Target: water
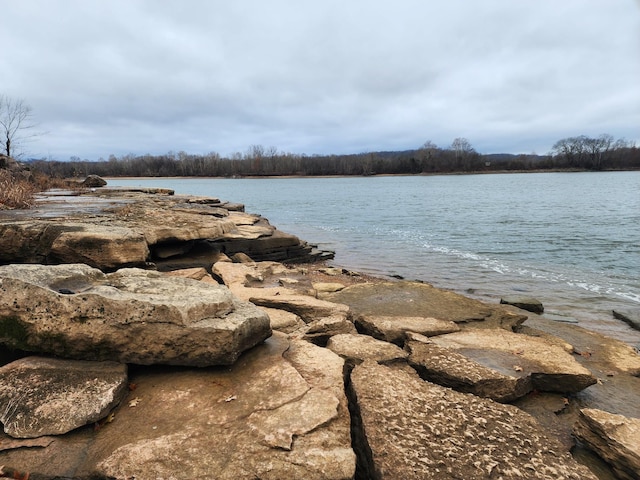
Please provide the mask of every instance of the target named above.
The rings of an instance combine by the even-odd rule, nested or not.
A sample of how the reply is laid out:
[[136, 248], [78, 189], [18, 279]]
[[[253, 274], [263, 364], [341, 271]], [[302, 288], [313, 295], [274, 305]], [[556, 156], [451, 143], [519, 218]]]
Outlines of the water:
[[640, 172], [600, 172], [596, 173], [549, 173], [425, 176], [245, 179], [111, 179], [108, 185], [141, 185], [173, 188], [178, 193], [211, 196], [230, 201], [244, 203], [248, 212], [259, 213], [280, 229], [336, 252], [335, 263], [352, 270], [379, 275], [399, 275], [408, 279], [418, 279], [490, 302], [498, 302], [501, 296], [519, 294], [534, 296], [544, 303], [546, 311], [577, 319], [582, 326], [608, 334], [634, 345], [640, 344], [640, 333], [612, 317], [611, 309], [640, 309]]

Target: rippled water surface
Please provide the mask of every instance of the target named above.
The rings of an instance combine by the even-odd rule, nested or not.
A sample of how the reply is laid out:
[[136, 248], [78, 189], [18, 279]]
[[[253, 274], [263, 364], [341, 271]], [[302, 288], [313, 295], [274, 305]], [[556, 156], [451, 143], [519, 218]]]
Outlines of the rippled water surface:
[[559, 173], [323, 178], [231, 179], [110, 179], [109, 185], [141, 185], [173, 188], [178, 193], [214, 196], [224, 200], [244, 203], [248, 212], [259, 213], [280, 229], [336, 252], [335, 263], [357, 271], [417, 279], [493, 302], [507, 294], [525, 294], [540, 298], [548, 312], [572, 317], [586, 327], [607, 333], [635, 345], [640, 343], [640, 334], [612, 317], [611, 309], [640, 309], [640, 172], [601, 173]]

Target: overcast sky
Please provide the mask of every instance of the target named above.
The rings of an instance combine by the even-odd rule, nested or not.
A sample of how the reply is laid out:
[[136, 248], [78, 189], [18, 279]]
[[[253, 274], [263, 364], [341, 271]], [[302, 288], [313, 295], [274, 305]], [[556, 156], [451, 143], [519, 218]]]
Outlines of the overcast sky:
[[276, 146], [280, 151], [311, 154], [348, 153], [419, 148], [427, 139], [444, 148], [456, 137], [465, 137], [480, 153], [547, 153], [555, 141], [568, 136], [609, 134], [640, 142], [640, 3], [636, 0], [41, 0], [0, 0], [0, 93], [28, 103], [43, 135], [25, 146], [27, 156], [65, 160], [72, 156], [94, 160], [111, 155], [177, 152], [230, 154], [247, 151], [251, 145]]

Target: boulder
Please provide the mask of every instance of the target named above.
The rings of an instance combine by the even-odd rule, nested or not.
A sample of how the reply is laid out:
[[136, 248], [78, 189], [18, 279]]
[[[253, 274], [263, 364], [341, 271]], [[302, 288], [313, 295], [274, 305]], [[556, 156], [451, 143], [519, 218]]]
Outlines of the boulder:
[[640, 476], [640, 419], [622, 416], [595, 409], [586, 408], [580, 410], [579, 418], [574, 428], [574, 434], [591, 449], [612, 466], [619, 479], [637, 480]]
[[455, 322], [428, 317], [394, 316], [366, 315], [361, 315], [355, 319], [355, 323], [359, 331], [375, 338], [401, 346], [404, 344], [406, 332], [413, 332], [428, 336], [433, 336], [460, 331], [460, 327]]
[[421, 335], [409, 333], [405, 347], [409, 354], [408, 359], [409, 363], [419, 374], [424, 379], [443, 386], [449, 387], [461, 392], [469, 393], [501, 402], [510, 402], [527, 394], [533, 389], [531, 378], [516, 366], [509, 372], [506, 368], [501, 371], [482, 365], [459, 353], [452, 349], [440, 346]]
[[0, 368], [0, 420], [4, 426], [4, 432], [16, 438], [34, 438], [46, 435], [60, 435], [106, 417], [111, 410], [120, 403], [127, 391], [127, 365], [111, 362], [92, 362], [33, 357], [25, 357]]
[[384, 282], [355, 284], [333, 294], [324, 294], [323, 299], [334, 302], [349, 305], [355, 318], [361, 315], [421, 317], [431, 317], [460, 324], [465, 323], [480, 328], [503, 328], [511, 330], [526, 320], [526, 315], [514, 313], [498, 305], [494, 306], [448, 291], [437, 289], [430, 285], [417, 282], [397, 281], [399, 282]]
[[342, 312], [309, 322], [300, 332], [304, 332], [303, 338], [308, 341], [317, 345], [325, 346], [330, 338], [335, 335], [344, 334], [353, 334], [357, 333], [355, 326], [349, 319], [346, 312]]
[[596, 480], [595, 476], [585, 467], [577, 463], [532, 417], [513, 406], [501, 404], [469, 394], [460, 393], [422, 380], [415, 373], [367, 361], [354, 368], [351, 377], [351, 393], [359, 414], [355, 436], [358, 448], [364, 460], [361, 471], [364, 478], [387, 479], [436, 479], [441, 480], [466, 478], [541, 479], [560, 478], [580, 480]]
[[514, 306], [521, 309], [535, 313], [540, 314], [544, 313], [544, 308], [542, 302], [537, 299], [529, 297], [519, 296], [501, 297], [500, 303]]
[[123, 269], [111, 274], [105, 274], [86, 265], [73, 264], [56, 266], [22, 265], [0, 266], [0, 343], [14, 349], [51, 354], [66, 358], [103, 361], [110, 360], [124, 363], [204, 366], [233, 364], [242, 352], [264, 341], [271, 333], [268, 316], [252, 304], [236, 299], [226, 287], [139, 269]]
[[91, 174], [86, 177], [81, 183], [84, 187], [93, 188], [106, 186], [108, 182], [101, 177], [97, 175], [93, 174]]
[[455, 351], [477, 363], [508, 376], [530, 376], [533, 388], [538, 390], [565, 393], [578, 392], [597, 382], [596, 378], [559, 345], [548, 342], [541, 338], [510, 332], [503, 329], [481, 329], [458, 332], [431, 338], [435, 344]]
[[383, 364], [401, 361], [406, 361], [408, 354], [396, 345], [391, 343], [375, 339], [367, 335], [353, 334], [340, 334], [331, 337], [328, 341], [326, 347], [352, 364], [359, 364], [366, 360], [374, 360]]

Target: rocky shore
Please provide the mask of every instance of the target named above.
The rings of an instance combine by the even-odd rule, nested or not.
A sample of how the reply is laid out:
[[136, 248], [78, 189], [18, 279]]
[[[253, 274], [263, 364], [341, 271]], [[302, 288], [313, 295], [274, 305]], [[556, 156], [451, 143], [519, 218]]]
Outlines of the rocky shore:
[[189, 479], [517, 479], [640, 479], [640, 356], [628, 345], [569, 324], [557, 323], [513, 305], [484, 303], [421, 283], [368, 277], [326, 264], [332, 252], [320, 252], [299, 238], [279, 231], [261, 216], [245, 213], [243, 206], [208, 198], [182, 197], [162, 189], [131, 191], [99, 188], [43, 195], [34, 211], [0, 211], [0, 423], [0, 478]]

